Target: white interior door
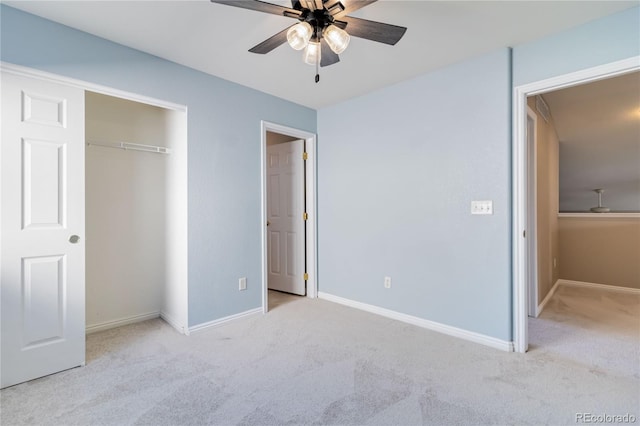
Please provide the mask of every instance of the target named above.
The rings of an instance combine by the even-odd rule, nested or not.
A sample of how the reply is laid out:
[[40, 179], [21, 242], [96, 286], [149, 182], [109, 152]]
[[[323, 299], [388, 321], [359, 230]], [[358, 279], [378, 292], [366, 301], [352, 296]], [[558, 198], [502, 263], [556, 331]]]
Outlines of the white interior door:
[[267, 146], [267, 214], [268, 226], [267, 230], [268, 264], [268, 288], [300, 295], [306, 295], [306, 290], [304, 275], [305, 260], [304, 211], [304, 163], [303, 159], [304, 143], [301, 139], [295, 141]]
[[1, 388], [81, 365], [85, 363], [84, 216], [84, 91], [79, 89], [2, 72], [2, 137], [0, 153], [1, 247], [0, 295], [1, 299]]

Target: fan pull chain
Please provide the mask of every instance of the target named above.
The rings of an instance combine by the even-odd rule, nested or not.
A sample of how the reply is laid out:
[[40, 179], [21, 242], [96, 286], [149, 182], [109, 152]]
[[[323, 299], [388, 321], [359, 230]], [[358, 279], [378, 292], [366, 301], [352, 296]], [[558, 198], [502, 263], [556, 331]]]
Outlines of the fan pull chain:
[[320, 79], [319, 70], [319, 64], [321, 60], [322, 52], [322, 44], [321, 34], [318, 22], [316, 20], [316, 34], [319, 45], [320, 52], [316, 59], [316, 67], [315, 84], [319, 83]]

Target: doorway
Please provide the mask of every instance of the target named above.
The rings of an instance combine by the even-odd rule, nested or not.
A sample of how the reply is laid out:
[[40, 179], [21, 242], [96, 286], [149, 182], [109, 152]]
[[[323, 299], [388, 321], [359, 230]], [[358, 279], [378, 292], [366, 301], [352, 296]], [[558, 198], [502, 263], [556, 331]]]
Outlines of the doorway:
[[170, 277], [176, 262], [172, 256], [180, 256], [171, 245], [172, 222], [175, 218], [176, 196], [173, 183], [176, 178], [176, 151], [183, 142], [181, 135], [185, 133], [184, 112], [85, 90], [85, 142], [86, 302], [86, 332], [90, 333], [158, 317], [174, 318], [177, 309], [184, 282]]
[[528, 316], [530, 304], [528, 283], [529, 279], [529, 271], [537, 265], [530, 265], [529, 250], [529, 238], [535, 238], [535, 234], [530, 231], [533, 219], [529, 215], [530, 207], [535, 198], [535, 193], [531, 193], [529, 180], [528, 166], [531, 162], [527, 142], [527, 97], [543, 93], [612, 77], [635, 71], [639, 69], [638, 63], [640, 58], [635, 57], [624, 60], [553, 78], [519, 86], [514, 89], [513, 162], [513, 252], [513, 308], [514, 320], [513, 336], [515, 351], [525, 353], [528, 348]]
[[[316, 223], [316, 169], [315, 164], [316, 138], [314, 134], [289, 127], [263, 121], [261, 126], [262, 192], [261, 214], [262, 232], [262, 267], [263, 313], [269, 312], [269, 288], [290, 292], [312, 298], [317, 297], [316, 243], [317, 239]], [[294, 182], [298, 186], [301, 197], [298, 203], [299, 208], [282, 206], [278, 209], [291, 208], [290, 215], [300, 232], [295, 233], [280, 229], [283, 225], [275, 222], [272, 209], [282, 197], [277, 196], [279, 185], [273, 186], [280, 179], [286, 179], [283, 188], [294, 188]], [[284, 271], [287, 264], [291, 265], [288, 272], [295, 278], [301, 291], [291, 291], [288, 284], [272, 284]], [[293, 173], [285, 160], [283, 169], [278, 170], [277, 158], [285, 158], [299, 155], [299, 166], [299, 173]], [[290, 253], [288, 264], [282, 257], [286, 253], [287, 239], [291, 240], [289, 246], [298, 241], [296, 253]], [[277, 174], [282, 175], [276, 179]]]
[[307, 217], [305, 206], [305, 189], [304, 164], [305, 140], [267, 131], [267, 258], [268, 268], [267, 283], [268, 289], [302, 296], [306, 296], [306, 258], [304, 221]]
[[529, 219], [528, 226], [528, 230], [531, 237], [528, 239], [527, 248], [528, 252], [527, 259], [529, 266], [527, 280], [529, 304], [528, 311], [529, 316], [537, 317], [538, 284], [537, 237], [537, 158], [536, 154], [537, 150], [537, 115], [531, 107], [527, 106], [527, 125], [526, 130], [527, 142], [527, 152], [528, 158], [527, 165], [527, 191], [531, 196], [529, 200], [527, 215]]

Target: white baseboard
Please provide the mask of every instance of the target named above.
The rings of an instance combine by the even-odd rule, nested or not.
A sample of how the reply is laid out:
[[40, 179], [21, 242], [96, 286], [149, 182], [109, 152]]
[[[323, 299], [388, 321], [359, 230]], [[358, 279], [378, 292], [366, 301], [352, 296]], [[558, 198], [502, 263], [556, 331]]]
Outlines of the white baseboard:
[[229, 322], [237, 320], [245, 317], [263, 313], [262, 307], [260, 307], [237, 314], [204, 323], [188, 328], [188, 332], [186, 334], [188, 335], [194, 332], [200, 331], [207, 328], [219, 326]]
[[141, 314], [119, 319], [86, 326], [86, 334], [89, 334], [118, 327], [131, 324], [148, 320], [160, 317], [160, 312], [151, 312], [149, 313]]
[[469, 331], [417, 317], [352, 300], [333, 295], [323, 292], [318, 292], [318, 298], [347, 306], [372, 313], [403, 322], [455, 337], [481, 344], [505, 351], [514, 351], [514, 347], [513, 342], [506, 341], [474, 332]]
[[543, 310], [546, 305], [550, 300], [553, 296], [557, 290], [559, 285], [560, 285], [561, 280], [558, 279], [548, 293], [541, 303], [537, 306], [536, 313], [536, 318], [538, 317]]
[[160, 318], [161, 318], [181, 334], [188, 334], [186, 331], [186, 326], [182, 325], [172, 317], [162, 310], [160, 313]]
[[592, 288], [609, 291], [628, 293], [635, 294], [640, 294], [640, 289], [610, 285], [578, 281], [560, 279], [558, 282], [562, 285], [582, 287]]

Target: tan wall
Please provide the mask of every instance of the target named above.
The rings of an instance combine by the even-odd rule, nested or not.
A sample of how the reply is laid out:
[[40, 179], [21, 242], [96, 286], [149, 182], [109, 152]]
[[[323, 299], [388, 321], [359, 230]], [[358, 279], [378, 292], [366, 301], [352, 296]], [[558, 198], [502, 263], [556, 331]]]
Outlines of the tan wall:
[[[560, 259], [559, 252], [558, 214], [559, 204], [559, 143], [554, 124], [552, 119], [548, 124], [538, 113], [536, 132], [536, 158], [537, 166], [536, 170], [537, 188], [537, 237], [538, 271], [538, 303], [542, 302], [555, 283], [559, 278], [559, 263]], [[535, 98], [528, 98], [528, 104], [535, 113]], [[558, 260], [554, 267], [554, 259]]]
[[267, 146], [275, 145], [280, 143], [289, 142], [294, 140], [298, 140], [300, 138], [297, 138], [281, 134], [268, 131], [267, 132]]
[[640, 289], [640, 218], [608, 218], [602, 217], [586, 218], [561, 217], [559, 221], [560, 227], [560, 257], [562, 261], [560, 268], [560, 275], [562, 279], [612, 285]]

